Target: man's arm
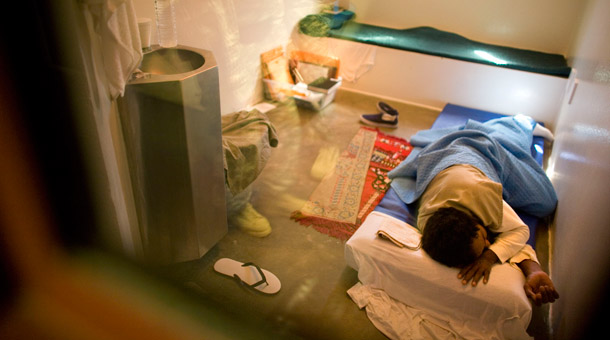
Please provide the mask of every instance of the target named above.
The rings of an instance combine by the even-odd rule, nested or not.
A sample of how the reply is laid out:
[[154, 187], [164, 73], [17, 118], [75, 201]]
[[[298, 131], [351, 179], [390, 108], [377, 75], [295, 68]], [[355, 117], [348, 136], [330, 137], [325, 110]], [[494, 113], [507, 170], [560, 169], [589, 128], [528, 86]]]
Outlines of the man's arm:
[[514, 210], [504, 201], [502, 201], [502, 220], [501, 225], [497, 226], [496, 228], [490, 227], [490, 231], [498, 234], [493, 244], [489, 247], [498, 257], [501, 263], [504, 263], [520, 251], [527, 242], [529, 238], [529, 227], [525, 224]]
[[526, 281], [524, 288], [526, 294], [538, 306], [544, 303], [551, 303], [558, 299], [559, 295], [554, 286], [552, 281], [546, 272], [544, 272], [538, 263], [530, 259], [526, 259], [518, 263], [519, 268], [523, 271]]
[[529, 237], [529, 228], [506, 202], [503, 202], [502, 224], [492, 231], [499, 233], [493, 244], [488, 247], [476, 261], [460, 270], [458, 277], [465, 285], [472, 279], [472, 286], [476, 286], [481, 278], [483, 278], [483, 284], [488, 282], [492, 266], [497, 263], [504, 263], [523, 249]]
[[492, 266], [499, 262], [499, 258], [493, 251], [488, 248], [486, 248], [480, 256], [471, 264], [461, 269], [458, 275], [458, 279], [462, 279], [462, 282], [465, 286], [472, 278], [472, 286], [476, 286], [480, 279], [483, 278], [483, 284], [488, 282]]

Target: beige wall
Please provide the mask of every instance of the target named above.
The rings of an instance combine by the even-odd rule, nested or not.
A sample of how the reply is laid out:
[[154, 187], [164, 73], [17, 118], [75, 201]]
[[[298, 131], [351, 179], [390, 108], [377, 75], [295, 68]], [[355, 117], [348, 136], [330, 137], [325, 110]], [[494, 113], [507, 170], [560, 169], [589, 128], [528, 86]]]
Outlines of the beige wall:
[[578, 334], [592, 315], [606, 291], [610, 262], [610, 211], [609, 207], [610, 197], [610, 42], [607, 37], [610, 30], [610, 0], [588, 0], [588, 7], [572, 52], [573, 64], [577, 71], [577, 87], [571, 102], [566, 97], [559, 115], [556, 131], [556, 139], [551, 156], [549, 173], [558, 193], [559, 203], [552, 238], [553, 245], [551, 271], [562, 297], [551, 308], [551, 320], [556, 339], [574, 339], [581, 338]]
[[[290, 36], [298, 21], [306, 15], [316, 12], [320, 4], [333, 2], [329, 0], [268, 0], [262, 1], [240, 0], [175, 0], [179, 43], [212, 51], [218, 61], [220, 76], [221, 109], [223, 114], [233, 112], [262, 99], [259, 56], [261, 52], [289, 42]], [[340, 0], [340, 4], [355, 11], [358, 21], [397, 28], [405, 28], [425, 25], [454, 32], [476, 40], [485, 42], [555, 53], [567, 54], [583, 8], [583, 1], [567, 0], [450, 0], [386, 0], [382, 2], [369, 0]], [[138, 17], [149, 17], [155, 20], [154, 0], [133, 0]], [[153, 29], [153, 41], [156, 41], [156, 29]]]
[[[449, 103], [510, 115], [523, 114], [545, 123], [547, 127], [553, 129], [565, 90], [567, 79], [563, 78], [469, 62], [382, 47], [376, 47], [375, 65], [355, 82], [344, 82], [341, 88], [374, 95], [382, 98], [416, 104], [440, 110]], [[348, 42], [352, 44], [360, 44], [355, 42]]]
[[382, 1], [362, 0], [345, 0], [340, 2], [351, 7], [357, 15], [357, 21], [377, 25], [395, 28], [407, 28], [421, 26], [429, 26], [453, 32], [478, 41], [546, 52], [564, 54], [568, 52], [573, 33], [578, 24], [584, 1], [578, 0], [418, 0], [386, 0]]
[[[260, 68], [260, 54], [277, 46], [286, 45], [293, 29], [301, 18], [309, 14], [317, 12], [319, 0], [267, 0], [263, 1], [243, 0], [175, 0], [178, 37], [178, 43], [212, 51], [218, 63], [220, 80], [221, 109], [223, 114], [234, 112], [262, 100], [262, 86]], [[133, 2], [138, 16], [152, 18], [155, 24], [154, 0], [134, 0]], [[156, 28], [153, 28], [153, 42], [156, 42]]]

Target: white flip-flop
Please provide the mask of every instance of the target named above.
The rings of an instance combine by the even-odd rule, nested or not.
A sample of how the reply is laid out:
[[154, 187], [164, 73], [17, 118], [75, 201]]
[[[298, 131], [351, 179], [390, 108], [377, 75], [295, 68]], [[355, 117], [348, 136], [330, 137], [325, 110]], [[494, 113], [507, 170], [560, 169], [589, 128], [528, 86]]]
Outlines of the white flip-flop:
[[214, 265], [214, 270], [222, 274], [232, 277], [242, 284], [250, 288], [255, 289], [263, 293], [270, 294], [275, 294], [280, 290], [281, 284], [278, 278], [272, 273], [250, 262], [246, 263], [239, 262], [228, 258], [220, 258]]

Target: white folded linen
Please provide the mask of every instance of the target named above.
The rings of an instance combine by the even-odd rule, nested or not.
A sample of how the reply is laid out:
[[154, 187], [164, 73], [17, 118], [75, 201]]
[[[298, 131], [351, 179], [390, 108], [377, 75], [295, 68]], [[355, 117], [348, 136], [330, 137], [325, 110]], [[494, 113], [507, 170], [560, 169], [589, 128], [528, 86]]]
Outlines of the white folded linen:
[[377, 234], [379, 237], [387, 239], [392, 242], [397, 246], [401, 248], [406, 248], [412, 250], [418, 250], [420, 246], [421, 235], [418, 230], [410, 225], [397, 220], [390, 219], [386, 219], [379, 227]]

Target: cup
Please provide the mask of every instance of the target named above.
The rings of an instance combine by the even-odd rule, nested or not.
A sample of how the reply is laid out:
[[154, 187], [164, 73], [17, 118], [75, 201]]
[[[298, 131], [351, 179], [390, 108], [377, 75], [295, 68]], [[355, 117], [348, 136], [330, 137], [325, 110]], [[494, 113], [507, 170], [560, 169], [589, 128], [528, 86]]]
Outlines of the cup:
[[149, 18], [138, 18], [138, 25], [141, 41], [141, 46], [143, 51], [145, 52], [151, 49], [151, 34], [152, 20]]

